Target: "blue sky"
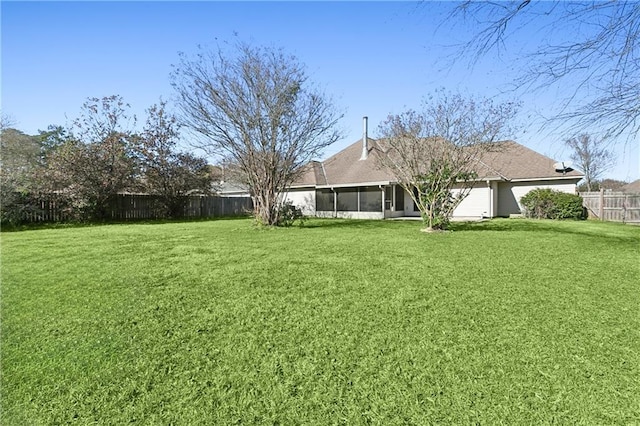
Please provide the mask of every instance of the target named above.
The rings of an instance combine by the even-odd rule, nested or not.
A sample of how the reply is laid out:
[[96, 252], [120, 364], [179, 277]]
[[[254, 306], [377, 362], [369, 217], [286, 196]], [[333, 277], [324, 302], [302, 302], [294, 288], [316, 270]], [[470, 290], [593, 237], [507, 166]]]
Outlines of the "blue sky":
[[[442, 88], [504, 100], [520, 100], [523, 105], [519, 120], [522, 129], [511, 138], [557, 160], [566, 160], [569, 155], [561, 136], [548, 130], [540, 131], [540, 117], [553, 111], [559, 89], [528, 95], [505, 93], [519, 69], [509, 52], [485, 58], [472, 67], [465, 60], [451, 63], [458, 51], [453, 44], [464, 41], [473, 29], [441, 24], [456, 3], [370, 2], [21, 2], [1, 1], [2, 112], [12, 117], [22, 131], [33, 134], [51, 124], [67, 125], [76, 117], [85, 98], [119, 94], [131, 105], [140, 125], [144, 122], [144, 110], [162, 98], [171, 102], [174, 95], [170, 83], [171, 65], [178, 63], [178, 52], [193, 53], [198, 45], [211, 46], [238, 38], [256, 44], [282, 47], [305, 63], [312, 81], [322, 88], [345, 114], [342, 124], [346, 137], [327, 149], [325, 156], [331, 155], [360, 138], [363, 116], [369, 116], [370, 133], [375, 136], [377, 126], [390, 113], [399, 113], [409, 108], [419, 108], [421, 100], [435, 89]], [[638, 141], [614, 144], [619, 165], [606, 176], [626, 180], [640, 179]], [[515, 41], [521, 48], [536, 39], [532, 33], [522, 33]]]

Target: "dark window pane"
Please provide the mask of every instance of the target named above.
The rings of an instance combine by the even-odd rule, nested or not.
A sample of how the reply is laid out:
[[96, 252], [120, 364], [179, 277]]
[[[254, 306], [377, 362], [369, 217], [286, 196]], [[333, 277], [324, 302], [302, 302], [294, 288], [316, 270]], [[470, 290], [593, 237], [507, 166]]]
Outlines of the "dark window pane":
[[361, 187], [360, 190], [360, 211], [367, 212], [382, 212], [382, 194], [380, 188], [376, 187]]
[[316, 211], [334, 211], [334, 193], [329, 189], [317, 189], [316, 192]]
[[358, 211], [358, 197], [357, 188], [341, 188], [337, 190], [337, 211]]
[[401, 186], [396, 186], [395, 189], [395, 209], [396, 211], [400, 211], [404, 210], [404, 190]]
[[391, 186], [386, 186], [385, 189], [385, 210], [391, 210], [393, 198], [393, 187]]

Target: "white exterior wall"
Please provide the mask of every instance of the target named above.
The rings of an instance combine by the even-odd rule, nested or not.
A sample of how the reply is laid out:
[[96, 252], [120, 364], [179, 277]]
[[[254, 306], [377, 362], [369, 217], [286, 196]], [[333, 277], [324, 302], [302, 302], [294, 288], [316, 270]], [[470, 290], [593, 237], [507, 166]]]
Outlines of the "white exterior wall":
[[577, 181], [563, 181], [534, 181], [512, 182], [500, 182], [498, 185], [498, 204], [497, 215], [506, 217], [513, 214], [521, 214], [521, 208], [520, 199], [530, 191], [539, 188], [548, 188], [559, 191], [573, 194], [576, 193], [576, 185]]
[[315, 189], [291, 189], [284, 194], [285, 201], [289, 201], [295, 206], [301, 209], [303, 214], [307, 216], [311, 216], [315, 215]]
[[[537, 188], [548, 188], [569, 193], [575, 193], [577, 180], [558, 180], [554, 181], [492, 182], [478, 182], [454, 212], [453, 217], [458, 218], [473, 218], [503, 216], [521, 213], [520, 198], [530, 191]], [[413, 202], [409, 194], [405, 190], [404, 199], [404, 210], [377, 212], [351, 212], [315, 211], [315, 189], [304, 188], [306, 189], [292, 189], [284, 194], [285, 199], [301, 209], [305, 215], [309, 216], [363, 219], [383, 219], [387, 217], [412, 216], [419, 217], [421, 213], [413, 211]]]
[[290, 202], [297, 207], [300, 208], [305, 216], [314, 216], [328, 218], [366, 219], [384, 219], [384, 212], [372, 212], [340, 211], [336, 212], [332, 211], [315, 211], [315, 189], [292, 189], [284, 194], [284, 200]]
[[331, 217], [343, 218], [348, 219], [384, 219], [384, 212], [357, 212], [339, 211], [335, 213], [331, 212], [332, 216]]
[[[463, 218], [467, 217], [472, 218], [491, 217], [496, 215], [496, 210], [497, 186], [495, 182], [491, 182], [489, 188], [486, 182], [478, 182], [461, 203], [454, 211], [453, 217], [459, 218]], [[413, 201], [408, 193], [405, 191], [404, 203], [405, 201], [404, 213], [398, 211], [398, 215], [417, 217], [421, 216], [419, 211], [414, 212], [413, 205]], [[456, 188], [451, 192], [456, 193]]]
[[[478, 182], [471, 190], [467, 196], [458, 206], [454, 211], [453, 217], [458, 218], [474, 218], [491, 217], [492, 215], [493, 191], [491, 187], [487, 186], [486, 182]], [[455, 194], [460, 191], [455, 189], [451, 192]]]

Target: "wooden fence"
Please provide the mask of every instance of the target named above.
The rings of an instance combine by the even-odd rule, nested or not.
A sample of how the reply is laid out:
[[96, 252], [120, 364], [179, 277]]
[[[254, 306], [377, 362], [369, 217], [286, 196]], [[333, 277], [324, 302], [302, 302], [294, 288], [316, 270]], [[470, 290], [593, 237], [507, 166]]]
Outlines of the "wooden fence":
[[608, 221], [614, 221], [626, 223], [640, 224], [640, 194], [636, 193], [614, 192], [602, 190], [598, 192], [581, 192], [580, 195], [584, 201], [584, 206], [588, 212], [589, 218], [593, 218]]
[[[180, 216], [186, 218], [204, 218], [249, 215], [253, 208], [251, 197], [196, 196], [187, 196], [185, 200], [184, 208]], [[157, 197], [143, 194], [118, 194], [110, 204], [106, 215], [107, 219], [119, 221], [153, 219], [163, 217]], [[60, 222], [70, 220], [72, 215], [68, 207], [54, 196], [40, 200], [37, 207], [23, 213], [23, 222]]]

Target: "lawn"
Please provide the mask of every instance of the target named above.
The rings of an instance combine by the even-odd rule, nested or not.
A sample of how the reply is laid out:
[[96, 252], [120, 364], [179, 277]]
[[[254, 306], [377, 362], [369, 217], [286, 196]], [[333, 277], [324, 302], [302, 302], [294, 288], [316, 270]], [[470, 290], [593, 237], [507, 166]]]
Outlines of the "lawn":
[[640, 416], [640, 228], [608, 223], [506, 220], [454, 225], [453, 233], [421, 234], [418, 222], [311, 220], [302, 227], [267, 230], [254, 228], [250, 219], [201, 222], [91, 226], [2, 233], [1, 368], [1, 425], [78, 424], [338, 424], [639, 424]]

